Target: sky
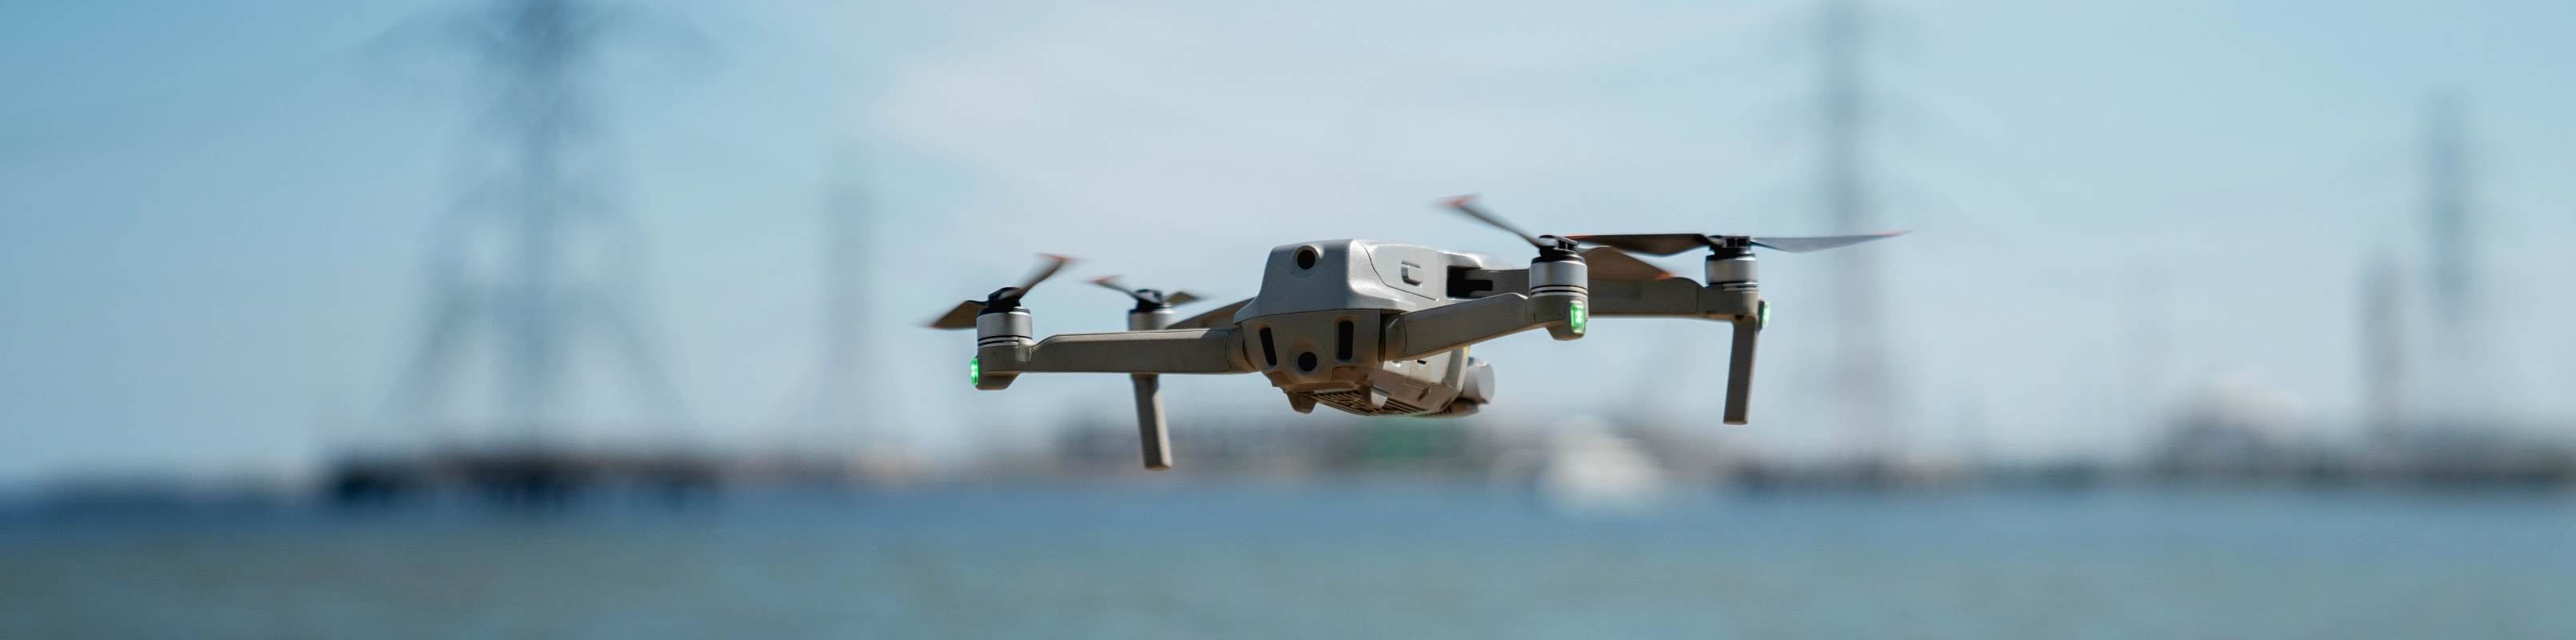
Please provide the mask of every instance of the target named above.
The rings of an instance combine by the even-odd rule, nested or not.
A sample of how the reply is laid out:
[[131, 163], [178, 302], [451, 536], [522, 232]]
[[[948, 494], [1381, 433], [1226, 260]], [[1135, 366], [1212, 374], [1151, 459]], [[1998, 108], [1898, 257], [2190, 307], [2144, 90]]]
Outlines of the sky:
[[[1027, 445], [1067, 416], [1125, 420], [1125, 382], [1114, 376], [1028, 376], [1007, 392], [973, 392], [961, 380], [971, 338], [917, 327], [948, 306], [1014, 280], [1040, 251], [1085, 257], [1074, 271], [1231, 299], [1251, 296], [1266, 248], [1306, 240], [1363, 237], [1518, 257], [1517, 241], [1436, 210], [1433, 202], [1466, 192], [1540, 233], [1814, 233], [1812, 2], [705, 2], [663, 0], [626, 5], [642, 24], [598, 74], [624, 208], [645, 234], [641, 322], [694, 417], [686, 438], [737, 449], [782, 448], [844, 436], [806, 421], [820, 358], [821, 219], [834, 184], [862, 185], [874, 216], [867, 331], [892, 435], [947, 459]], [[2426, 103], [2442, 93], [2468, 105], [2492, 411], [2532, 424], [2576, 422], [2576, 340], [2552, 324], [2576, 302], [2575, 218], [2576, 88], [2563, 81], [2576, 7], [2558, 3], [1921, 2], [1872, 4], [1873, 180], [1888, 226], [1914, 232], [1883, 247], [1912, 446], [2027, 459], [2134, 454], [2161, 417], [2212, 383], [2259, 388], [2292, 404], [2304, 429], [2349, 434], [2359, 410], [2357, 289], [2362, 265], [2378, 254], [2423, 273], [2420, 160]], [[20, 2], [0, 12], [0, 284], [0, 483], [84, 473], [309, 469], [333, 449], [362, 439], [423, 331], [429, 233], [471, 182], [457, 160], [485, 103], [466, 53], [417, 34], [470, 3]], [[1540, 423], [1651, 411], [1784, 456], [1831, 454], [1823, 259], [1765, 256], [1765, 294], [1775, 305], [1750, 427], [1715, 425], [1723, 325], [1614, 319], [1572, 344], [1521, 335], [1477, 348], [1498, 370], [1500, 400], [1477, 419]], [[1197, 417], [1293, 418], [1278, 393], [1252, 377], [1185, 377], [1167, 382], [1176, 429]], [[1051, 285], [1029, 298], [1042, 332], [1122, 329], [1120, 298], [1088, 287]]]

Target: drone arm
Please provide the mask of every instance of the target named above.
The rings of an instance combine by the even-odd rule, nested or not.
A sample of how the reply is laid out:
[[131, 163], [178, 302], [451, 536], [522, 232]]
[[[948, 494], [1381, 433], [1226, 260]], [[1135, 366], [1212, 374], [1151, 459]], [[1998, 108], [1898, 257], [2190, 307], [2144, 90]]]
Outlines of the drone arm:
[[1091, 372], [1203, 374], [1245, 373], [1257, 370], [1243, 358], [1240, 333], [1232, 328], [1058, 334], [1030, 346], [990, 348], [998, 354], [980, 355], [988, 372]]
[[1727, 291], [1718, 287], [1706, 286], [1685, 278], [1669, 278], [1654, 280], [1632, 281], [1591, 280], [1591, 315], [1600, 316], [1697, 318], [1723, 321], [1759, 315], [1760, 295], [1752, 291]]
[[1620, 281], [1595, 279], [1590, 282], [1591, 311], [1595, 316], [1708, 317], [1705, 312], [1711, 301], [1704, 299], [1704, 288], [1694, 281], [1683, 278]]
[[1759, 334], [1763, 324], [1762, 309], [1765, 304], [1757, 291], [1729, 291], [1717, 286], [1705, 286], [1681, 277], [1638, 281], [1591, 281], [1593, 314], [1602, 316], [1699, 318], [1729, 322], [1733, 328], [1722, 420], [1727, 424], [1746, 424], [1752, 375]]
[[1382, 345], [1387, 360], [1411, 360], [1528, 330], [1569, 322], [1568, 309], [1561, 305], [1543, 303], [1517, 293], [1506, 293], [1437, 308], [1402, 314], [1389, 323]]

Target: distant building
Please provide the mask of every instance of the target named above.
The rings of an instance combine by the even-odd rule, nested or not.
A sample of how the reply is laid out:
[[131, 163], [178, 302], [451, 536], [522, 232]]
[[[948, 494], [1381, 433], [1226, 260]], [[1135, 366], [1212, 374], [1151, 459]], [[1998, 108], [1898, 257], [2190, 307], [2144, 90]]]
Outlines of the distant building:
[[2211, 382], [2195, 393], [2180, 416], [2170, 425], [2151, 465], [2159, 474], [2186, 476], [2239, 476], [2268, 475], [2296, 467], [2309, 449], [2301, 440], [2296, 402], [2287, 394], [2244, 378], [2225, 378]]

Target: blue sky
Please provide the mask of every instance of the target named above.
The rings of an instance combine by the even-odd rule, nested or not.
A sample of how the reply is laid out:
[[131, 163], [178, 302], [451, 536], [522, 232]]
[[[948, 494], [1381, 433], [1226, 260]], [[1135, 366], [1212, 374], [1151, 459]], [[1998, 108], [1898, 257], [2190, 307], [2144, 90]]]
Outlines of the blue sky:
[[[1005, 394], [977, 394], [956, 382], [967, 339], [911, 327], [949, 304], [1007, 282], [1041, 250], [1089, 257], [1078, 271], [1231, 296], [1250, 296], [1265, 248], [1308, 238], [1368, 237], [1514, 255], [1513, 241], [1433, 210], [1433, 200], [1470, 191], [1527, 226], [1557, 232], [1818, 232], [1808, 189], [1806, 3], [648, 2], [640, 12], [695, 27], [697, 46], [630, 49], [605, 72], [630, 212], [649, 234], [649, 321], [707, 441], [758, 449], [826, 437], [794, 419], [815, 365], [819, 217], [835, 153], [860, 148], [884, 227], [876, 307], [895, 409], [921, 447], [948, 453], [1027, 443], [1029, 421], [1124, 412], [1115, 376], [1030, 377]], [[2212, 379], [2237, 379], [2278, 391], [2325, 433], [2347, 428], [2356, 402], [2354, 290], [2363, 259], [2380, 251], [2419, 263], [2416, 165], [2423, 106], [2436, 90], [2464, 96], [2476, 131], [2482, 254], [2497, 296], [2491, 320], [2501, 411], [2538, 420], [2576, 417], [2576, 339], [2550, 325], [2576, 298], [2576, 264], [2554, 248], [2576, 238], [2576, 196], [2561, 178], [2576, 169], [2576, 97], [2565, 80], [2576, 6], [2550, 3], [1885, 2], [1873, 81], [1886, 99], [1877, 172], [1891, 225], [1918, 231], [1889, 245], [1904, 379], [1921, 421], [1908, 437], [1932, 448], [1974, 441], [2008, 456], [2113, 452], [2139, 441], [2125, 283], [2160, 273], [2173, 320], [2156, 405]], [[357, 430], [417, 338], [426, 232], [460, 190], [453, 154], [474, 110], [460, 54], [389, 36], [457, 3], [22, 3], [0, 12], [0, 292], [0, 480], [87, 470], [297, 468]], [[1714, 411], [1715, 367], [1657, 368], [1659, 349], [1721, 347], [1717, 326], [1608, 321], [1577, 344], [1525, 337], [1478, 348], [1497, 364], [1503, 396], [1490, 419], [1540, 423], [1647, 403], [1680, 416]], [[1782, 255], [1764, 263], [1780, 326], [1768, 335], [1756, 424], [1729, 434], [1747, 445], [1795, 453], [1832, 450], [1822, 432], [1822, 261]], [[1278, 394], [1250, 377], [1175, 380], [1175, 417], [1284, 412]], [[1067, 286], [1032, 297], [1046, 331], [1118, 329], [1116, 297]]]

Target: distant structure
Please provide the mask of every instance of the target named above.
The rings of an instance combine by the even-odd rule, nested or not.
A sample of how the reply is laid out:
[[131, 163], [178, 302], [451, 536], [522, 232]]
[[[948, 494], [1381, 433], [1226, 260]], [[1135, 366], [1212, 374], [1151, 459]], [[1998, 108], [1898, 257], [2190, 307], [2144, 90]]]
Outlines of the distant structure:
[[[865, 256], [869, 219], [869, 204], [859, 178], [859, 158], [854, 151], [845, 151], [839, 158], [824, 213], [824, 305], [822, 333], [824, 340], [823, 385], [819, 421], [826, 428], [860, 431], [874, 427], [870, 416], [875, 390], [866, 379], [864, 362], [873, 355], [862, 326], [869, 321], [865, 284], [869, 276]], [[865, 437], [879, 434], [858, 434]]]
[[2170, 289], [2165, 270], [2152, 264], [2134, 271], [2129, 277], [2125, 287], [2129, 308], [2126, 315], [2127, 405], [2121, 409], [2131, 414], [2140, 435], [2149, 433], [2170, 418], [2168, 405], [2172, 400], [2166, 379], [2171, 366], [2172, 343]]
[[2372, 259], [2363, 276], [2359, 312], [2360, 345], [2364, 370], [2362, 378], [2366, 429], [2373, 448], [2384, 456], [2398, 451], [2407, 444], [2409, 415], [2408, 396], [2409, 374], [2406, 295], [2403, 278], [2394, 261], [2383, 255]]
[[[1901, 417], [1884, 318], [1885, 286], [1879, 246], [1860, 246], [1831, 256], [1835, 347], [1831, 378], [1835, 394], [1836, 424], [1854, 440], [1861, 463], [1883, 464], [1891, 454]], [[1819, 196], [1829, 233], [1858, 234], [1884, 230], [1867, 181], [1868, 95], [1864, 88], [1863, 45], [1866, 37], [1865, 14], [1857, 0], [1826, 0], [1817, 35], [1819, 51]]]
[[919, 474], [923, 467], [892, 427], [898, 416], [895, 396], [886, 390], [886, 381], [870, 374], [871, 361], [883, 357], [869, 330], [875, 321], [869, 282], [873, 275], [869, 251], [874, 219], [872, 203], [864, 185], [863, 156], [853, 148], [838, 154], [823, 215], [823, 299], [820, 330], [823, 345], [818, 382], [809, 401], [812, 437], [829, 444], [830, 450], [799, 452], [799, 459], [773, 461], [786, 472], [812, 481], [824, 478], [882, 484], [905, 481]]
[[2476, 421], [2489, 412], [2483, 404], [2494, 396], [2485, 392], [2485, 351], [2480, 329], [2488, 301], [2476, 267], [2477, 235], [2463, 107], [2459, 98], [2449, 95], [2436, 95], [2428, 105], [2425, 138], [2425, 219], [2429, 250], [2430, 280], [2426, 298], [2430, 305], [2428, 392], [2427, 419], [2439, 422]]
[[[633, 409], [619, 426], [668, 434], [688, 421], [682, 403], [655, 359], [632, 310], [638, 267], [637, 228], [621, 214], [611, 190], [612, 162], [603, 149], [587, 77], [606, 23], [604, 11], [570, 0], [508, 0], [468, 15], [463, 33], [480, 52], [486, 76], [495, 82], [498, 98], [478, 124], [471, 153], [489, 174], [436, 227], [430, 266], [428, 329], [382, 410], [379, 424], [439, 436], [428, 458], [352, 460], [342, 474], [343, 493], [379, 484], [457, 481], [499, 491], [546, 492], [602, 468], [642, 468], [654, 465], [614, 463], [574, 450], [575, 426], [599, 420], [584, 414], [621, 401]], [[605, 373], [625, 393], [588, 395], [580, 373]], [[473, 389], [477, 371], [488, 371], [488, 387]]]

